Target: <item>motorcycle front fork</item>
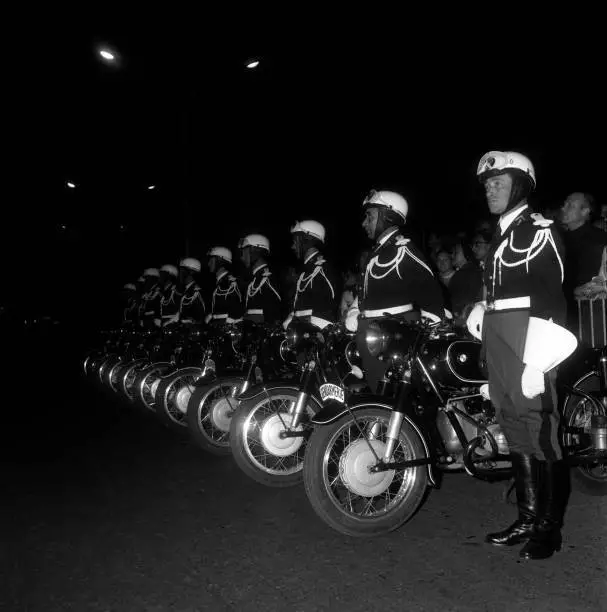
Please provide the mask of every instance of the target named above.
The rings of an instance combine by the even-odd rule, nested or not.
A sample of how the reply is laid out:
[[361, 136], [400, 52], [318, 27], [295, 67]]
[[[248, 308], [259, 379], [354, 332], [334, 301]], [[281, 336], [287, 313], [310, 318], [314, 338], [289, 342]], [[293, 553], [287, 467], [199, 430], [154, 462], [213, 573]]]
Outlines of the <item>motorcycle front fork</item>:
[[290, 406], [289, 413], [292, 417], [291, 424], [291, 428], [295, 429], [301, 422], [305, 413], [305, 409], [310, 395], [313, 389], [314, 377], [313, 375], [316, 367], [315, 361], [309, 361], [305, 367], [304, 373], [299, 394], [295, 403]]
[[[392, 463], [394, 450], [398, 441], [401, 428], [403, 421], [411, 386], [410, 376], [405, 373], [397, 391], [395, 406], [391, 413], [385, 438], [386, 438], [384, 453], [382, 459], [384, 463]], [[379, 423], [375, 423], [372, 428], [371, 434], [374, 438], [378, 436], [380, 427]]]

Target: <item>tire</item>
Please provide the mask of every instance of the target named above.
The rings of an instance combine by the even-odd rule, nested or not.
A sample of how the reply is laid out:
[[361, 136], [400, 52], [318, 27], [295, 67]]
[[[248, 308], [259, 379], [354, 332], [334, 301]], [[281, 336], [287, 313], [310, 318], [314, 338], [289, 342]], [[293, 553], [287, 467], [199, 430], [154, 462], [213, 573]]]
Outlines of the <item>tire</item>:
[[162, 377], [168, 375], [174, 370], [174, 366], [169, 362], [159, 362], [151, 364], [144, 368], [137, 374], [134, 385], [137, 395], [138, 403], [151, 412], [155, 412], [155, 393]]
[[195, 384], [200, 378], [203, 372], [202, 368], [196, 367], [190, 367], [181, 369], [162, 378], [155, 394], [155, 412], [160, 421], [171, 429], [181, 432], [185, 432], [188, 426], [186, 415], [189, 400], [195, 389]]
[[137, 398], [137, 391], [135, 385], [136, 378], [139, 371], [146, 367], [149, 363], [147, 359], [143, 358], [129, 363], [121, 372], [120, 383], [120, 389], [122, 393], [128, 400], [133, 401]]
[[109, 386], [108, 374], [112, 368], [116, 365], [120, 363], [121, 357], [117, 355], [111, 355], [101, 364], [98, 371], [98, 375], [100, 382], [104, 384], [105, 386]]
[[[590, 404], [584, 397], [573, 394], [568, 394], [565, 399], [562, 412], [565, 428], [575, 427], [584, 431], [579, 434], [571, 434], [566, 429], [562, 431], [561, 445], [567, 450], [569, 455], [582, 453], [591, 446], [590, 432], [590, 419], [593, 414], [597, 414], [599, 409]], [[575, 489], [592, 496], [607, 496], [607, 466], [604, 459], [602, 463], [574, 466], [572, 483]], [[590, 372], [580, 380], [576, 386], [591, 396], [595, 396], [600, 390], [600, 381], [597, 372]], [[607, 408], [602, 408], [602, 415], [607, 414]]]
[[[303, 463], [307, 442], [312, 426], [305, 421], [299, 426], [305, 436], [280, 440], [277, 435], [285, 429], [278, 415], [280, 411], [281, 418], [288, 423], [288, 409], [297, 399], [299, 391], [293, 389], [279, 387], [268, 391], [268, 395], [261, 395], [251, 399], [242, 401], [233, 416], [230, 428], [230, 447], [236, 463], [249, 477], [263, 485], [271, 487], [290, 487], [301, 483], [303, 478]], [[320, 407], [317, 401], [310, 397], [306, 408], [308, 417], [312, 416]]]
[[[390, 413], [388, 409], [371, 404], [356, 411], [357, 422], [363, 427], [378, 423], [379, 428], [372, 440], [361, 434], [349, 413], [329, 425], [316, 428], [309, 442], [303, 471], [305, 489], [312, 506], [321, 519], [338, 532], [355, 537], [372, 537], [396, 530], [413, 517], [423, 503], [428, 489], [428, 474], [425, 466], [373, 473], [368, 472], [367, 468], [376, 463], [375, 457], [368, 444], [372, 444], [376, 455], [382, 456]], [[421, 459], [426, 456], [422, 442], [419, 436], [407, 421], [403, 421], [395, 453], [396, 460]]]
[[231, 454], [230, 439], [230, 426], [234, 410], [238, 407], [238, 401], [233, 395], [234, 388], [240, 388], [244, 381], [243, 377], [231, 377], [218, 380], [198, 388], [191, 395], [187, 409], [187, 419], [189, 432], [193, 440], [202, 450], [218, 456], [226, 456]]
[[105, 381], [110, 388], [114, 393], [118, 393], [120, 389], [120, 380], [121, 372], [124, 368], [130, 361], [125, 361], [121, 359], [121, 360], [116, 363], [109, 368], [107, 372]]

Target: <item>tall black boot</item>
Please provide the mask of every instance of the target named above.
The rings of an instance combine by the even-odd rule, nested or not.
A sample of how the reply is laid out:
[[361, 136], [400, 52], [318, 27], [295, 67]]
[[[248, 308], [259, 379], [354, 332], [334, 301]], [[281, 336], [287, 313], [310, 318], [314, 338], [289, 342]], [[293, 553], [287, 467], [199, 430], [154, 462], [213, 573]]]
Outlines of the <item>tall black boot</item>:
[[562, 528], [566, 499], [565, 488], [567, 483], [568, 467], [564, 461], [540, 461], [539, 475], [540, 493], [539, 497], [540, 511], [536, 525], [530, 538], [519, 554], [521, 558], [531, 560], [545, 559], [551, 557], [556, 551], [560, 551], [562, 543], [561, 526]]
[[511, 453], [515, 482], [515, 488], [518, 510], [518, 519], [505, 530], [487, 535], [485, 541], [496, 546], [511, 546], [525, 542], [531, 537], [538, 517], [538, 484], [537, 480], [538, 462], [534, 456]]

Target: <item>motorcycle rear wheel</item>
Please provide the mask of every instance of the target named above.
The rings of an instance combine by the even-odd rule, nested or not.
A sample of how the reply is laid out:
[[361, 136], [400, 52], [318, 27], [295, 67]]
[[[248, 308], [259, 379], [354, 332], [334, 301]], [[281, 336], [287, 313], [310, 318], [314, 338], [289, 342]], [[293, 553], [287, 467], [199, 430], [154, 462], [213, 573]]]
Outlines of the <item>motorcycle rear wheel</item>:
[[231, 454], [230, 439], [230, 426], [232, 418], [232, 414], [239, 405], [237, 398], [232, 395], [235, 388], [240, 388], [244, 380], [241, 376], [221, 379], [197, 388], [191, 395], [187, 409], [187, 420], [191, 437], [202, 450], [218, 456], [226, 456]]
[[[428, 475], [426, 466], [422, 466], [372, 473], [367, 470], [377, 463], [375, 455], [381, 458], [385, 444], [385, 437], [391, 411], [370, 405], [356, 411], [356, 418], [361, 431], [348, 413], [327, 426], [317, 427], [310, 439], [303, 471], [305, 491], [312, 506], [321, 519], [338, 532], [352, 537], [371, 537], [388, 533], [397, 529], [412, 518], [424, 502], [428, 487]], [[393, 456], [396, 461], [421, 459], [425, 457], [424, 447], [418, 435], [405, 420], [402, 425]]]
[[[311, 426], [307, 421], [297, 427], [304, 431], [304, 436], [281, 439], [279, 434], [285, 430], [283, 422], [287, 425], [290, 419], [287, 411], [297, 402], [298, 390], [281, 388], [248, 400], [242, 401], [232, 417], [230, 428], [230, 445], [235, 462], [249, 477], [263, 485], [271, 487], [292, 487], [302, 482], [304, 457]], [[315, 413], [315, 405], [310, 398], [306, 407], [309, 418]]]
[[[566, 397], [563, 407], [563, 419], [565, 428], [575, 427], [584, 432], [577, 434], [568, 433], [566, 429], [562, 432], [562, 446], [572, 454], [582, 453], [591, 446], [590, 433], [590, 419], [593, 414], [599, 414], [599, 409], [582, 396], [570, 394]], [[604, 461], [585, 465], [581, 465], [573, 467], [573, 480], [575, 488], [588, 495], [595, 496], [607, 496], [607, 466]], [[597, 372], [590, 372], [576, 385], [583, 391], [594, 397], [600, 391], [600, 381]], [[607, 415], [607, 408], [603, 408], [600, 414]]]

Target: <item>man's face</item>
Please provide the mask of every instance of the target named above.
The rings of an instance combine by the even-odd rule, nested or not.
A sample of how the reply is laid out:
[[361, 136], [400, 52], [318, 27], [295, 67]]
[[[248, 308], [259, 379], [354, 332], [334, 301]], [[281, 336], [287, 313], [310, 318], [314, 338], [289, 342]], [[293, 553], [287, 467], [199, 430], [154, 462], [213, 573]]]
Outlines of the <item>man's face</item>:
[[297, 234], [293, 234], [292, 245], [292, 249], [298, 259], [302, 260], [305, 255], [303, 251], [304, 249], [304, 244], [303, 237], [299, 234], [295, 233]]
[[240, 258], [242, 262], [246, 269], [249, 269], [251, 266], [251, 251], [250, 247], [246, 247], [242, 249], [241, 250], [241, 254]]
[[452, 256], [445, 252], [440, 252], [437, 256], [436, 260], [436, 264], [438, 269], [440, 273], [444, 274], [448, 272], [453, 269]]
[[378, 221], [379, 213], [377, 207], [368, 207], [365, 211], [362, 226], [369, 239], [373, 240], [375, 238]]
[[484, 186], [488, 207], [491, 213], [495, 215], [500, 215], [504, 213], [508, 205], [510, 195], [512, 186], [512, 177], [508, 174], [503, 174], [486, 179]]
[[586, 223], [585, 222], [588, 220], [589, 212], [588, 206], [587, 208], [582, 194], [574, 193], [567, 197], [562, 207], [561, 208], [559, 217], [561, 222], [566, 226]]
[[490, 243], [485, 240], [482, 235], [476, 235], [473, 240], [472, 245], [472, 250], [477, 261], [484, 261], [489, 250]]

